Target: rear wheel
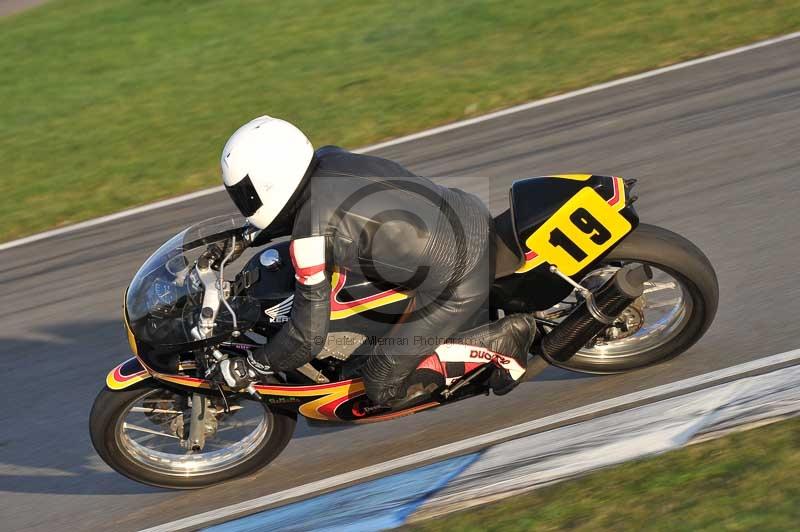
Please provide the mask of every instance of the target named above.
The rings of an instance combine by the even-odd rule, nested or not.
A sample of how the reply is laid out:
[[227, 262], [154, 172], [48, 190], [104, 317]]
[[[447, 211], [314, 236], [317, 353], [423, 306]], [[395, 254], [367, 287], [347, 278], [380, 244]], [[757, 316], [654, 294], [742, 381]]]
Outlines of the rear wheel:
[[[713, 268], [703, 253], [692, 243], [678, 234], [656, 226], [640, 224], [636, 230], [622, 241], [604, 260], [602, 264], [584, 278], [581, 284], [590, 288], [598, 286], [624, 264], [632, 262], [648, 264], [653, 269], [653, 279], [645, 284], [645, 293], [625, 310], [615, 324], [596, 337], [594, 341], [565, 362], [558, 365], [571, 370], [593, 373], [617, 373], [639, 368], [661, 362], [681, 354], [702, 337], [714, 319], [718, 303], [718, 282]], [[560, 306], [570, 308], [570, 299]]]
[[[297, 420], [292, 416], [274, 411], [261, 402], [247, 400], [231, 404], [229, 413], [224, 412], [219, 399], [162, 388], [154, 381], [147, 381], [139, 386], [119, 391], [103, 388], [95, 400], [90, 417], [90, 432], [94, 447], [105, 462], [118, 472], [136, 481], [156, 486], [182, 489], [203, 487], [255, 472], [277, 457], [290, 440]], [[192, 408], [203, 408], [202, 423], [192, 431], [191, 426], [199, 414], [192, 415]], [[192, 437], [199, 437], [199, 441], [193, 441]]]

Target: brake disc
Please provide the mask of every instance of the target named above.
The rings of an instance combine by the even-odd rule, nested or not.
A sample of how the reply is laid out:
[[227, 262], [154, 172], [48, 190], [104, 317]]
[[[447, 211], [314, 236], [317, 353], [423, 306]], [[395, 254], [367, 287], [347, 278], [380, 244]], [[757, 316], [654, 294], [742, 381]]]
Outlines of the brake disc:
[[615, 322], [596, 337], [595, 345], [602, 345], [603, 343], [622, 339], [631, 336], [641, 329], [645, 321], [644, 310], [646, 303], [644, 296], [641, 296], [625, 309]]

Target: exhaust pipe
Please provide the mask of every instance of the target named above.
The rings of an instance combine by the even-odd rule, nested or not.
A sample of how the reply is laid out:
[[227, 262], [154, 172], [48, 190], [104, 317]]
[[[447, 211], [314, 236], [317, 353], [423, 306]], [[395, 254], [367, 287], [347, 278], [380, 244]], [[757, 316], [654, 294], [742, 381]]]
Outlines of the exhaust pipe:
[[589, 294], [562, 322], [543, 338], [541, 347], [544, 358], [557, 363], [565, 363], [598, 334], [613, 323], [624, 310], [635, 300], [643, 294], [645, 282], [652, 279], [652, 271], [649, 266], [636, 263], [631, 263], [616, 271], [615, 275], [594, 292]]

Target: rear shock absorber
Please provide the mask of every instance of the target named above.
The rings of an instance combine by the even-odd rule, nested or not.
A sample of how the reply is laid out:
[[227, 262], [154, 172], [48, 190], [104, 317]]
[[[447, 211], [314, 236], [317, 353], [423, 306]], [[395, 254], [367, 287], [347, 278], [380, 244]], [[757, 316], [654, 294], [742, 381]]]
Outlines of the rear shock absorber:
[[544, 358], [557, 363], [562, 363], [568, 360], [603, 330], [611, 325], [630, 304], [643, 294], [645, 282], [652, 278], [652, 272], [649, 266], [636, 263], [631, 263], [620, 269], [596, 291], [592, 292], [577, 284], [553, 267], [551, 271], [571, 283], [583, 294], [584, 298], [569, 315], [543, 338], [541, 347]]

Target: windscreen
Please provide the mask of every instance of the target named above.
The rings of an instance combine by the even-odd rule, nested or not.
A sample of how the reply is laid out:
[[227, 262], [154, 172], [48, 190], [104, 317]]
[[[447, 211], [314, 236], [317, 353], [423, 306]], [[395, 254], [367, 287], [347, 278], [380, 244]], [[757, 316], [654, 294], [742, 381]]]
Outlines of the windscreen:
[[[210, 219], [185, 229], [161, 246], [141, 267], [128, 288], [125, 305], [129, 325], [137, 342], [152, 350], [162, 352], [189, 347], [230, 335], [234, 329], [234, 315], [237, 330], [244, 331], [251, 327], [258, 318], [260, 308], [257, 301], [249, 297], [228, 295], [225, 306], [221, 301], [213, 330], [207, 337], [198, 336], [197, 327], [203, 305], [204, 288], [198, 269], [198, 262], [213, 256], [216, 272], [224, 258], [229, 255], [235, 241], [241, 241], [245, 220], [239, 217], [224, 216]], [[242, 267], [235, 260], [224, 265], [224, 278], [231, 281]]]

